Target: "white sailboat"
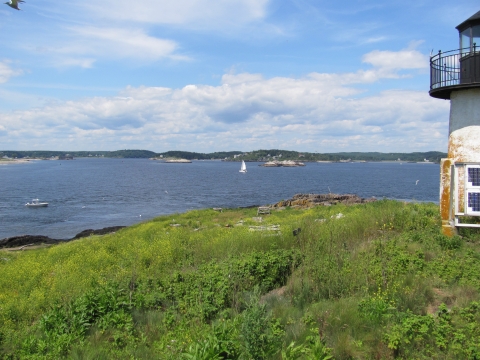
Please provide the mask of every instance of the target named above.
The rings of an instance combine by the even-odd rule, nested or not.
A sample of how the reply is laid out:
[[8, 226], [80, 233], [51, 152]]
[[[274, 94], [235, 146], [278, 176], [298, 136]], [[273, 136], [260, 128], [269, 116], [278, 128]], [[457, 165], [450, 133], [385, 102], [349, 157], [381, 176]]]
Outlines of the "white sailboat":
[[239, 172], [244, 173], [248, 172], [247, 171], [245, 162], [242, 160], [241, 170], [240, 168]]

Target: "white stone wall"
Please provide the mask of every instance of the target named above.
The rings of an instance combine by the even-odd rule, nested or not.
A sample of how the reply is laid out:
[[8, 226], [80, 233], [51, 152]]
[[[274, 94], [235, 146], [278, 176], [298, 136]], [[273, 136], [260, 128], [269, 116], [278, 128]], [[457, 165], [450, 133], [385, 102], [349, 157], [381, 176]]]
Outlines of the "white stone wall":
[[480, 126], [480, 88], [473, 89], [452, 91], [451, 96], [450, 113], [449, 134], [451, 134], [457, 130], [469, 126]]

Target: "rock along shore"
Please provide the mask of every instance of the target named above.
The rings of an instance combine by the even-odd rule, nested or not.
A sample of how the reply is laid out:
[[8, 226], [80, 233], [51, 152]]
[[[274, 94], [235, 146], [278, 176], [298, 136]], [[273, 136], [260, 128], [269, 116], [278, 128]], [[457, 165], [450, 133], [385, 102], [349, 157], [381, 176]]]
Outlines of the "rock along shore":
[[286, 160], [282, 161], [271, 161], [267, 162], [262, 165], [258, 165], [260, 166], [267, 167], [296, 167], [305, 166], [305, 164], [301, 162], [292, 160]]
[[0, 249], [5, 248], [12, 248], [24, 246], [29, 246], [33, 245], [46, 244], [51, 245], [74, 240], [93, 235], [103, 235], [115, 232], [125, 227], [126, 226], [115, 226], [95, 230], [91, 229], [85, 230], [79, 233], [72, 238], [68, 239], [53, 239], [49, 237], [40, 235], [23, 235], [6, 238], [0, 240]]
[[183, 159], [169, 159], [164, 162], [166, 163], [192, 163], [192, 161], [191, 160]]
[[342, 204], [349, 205], [365, 203], [376, 201], [376, 198], [365, 199], [353, 194], [336, 194], [331, 193], [327, 194], [298, 194], [294, 195], [291, 199], [281, 201], [271, 206], [272, 209], [286, 207], [292, 207], [307, 208], [321, 205], [325, 206], [329, 206], [337, 204]]

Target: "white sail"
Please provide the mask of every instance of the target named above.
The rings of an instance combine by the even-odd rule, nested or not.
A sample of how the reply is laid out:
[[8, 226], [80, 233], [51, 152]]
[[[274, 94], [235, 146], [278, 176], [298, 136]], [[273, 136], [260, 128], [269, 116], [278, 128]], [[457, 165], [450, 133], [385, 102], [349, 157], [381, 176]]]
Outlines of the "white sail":
[[247, 172], [246, 167], [246, 165], [244, 161], [242, 159], [242, 162], [241, 169], [238, 171], [243, 173]]

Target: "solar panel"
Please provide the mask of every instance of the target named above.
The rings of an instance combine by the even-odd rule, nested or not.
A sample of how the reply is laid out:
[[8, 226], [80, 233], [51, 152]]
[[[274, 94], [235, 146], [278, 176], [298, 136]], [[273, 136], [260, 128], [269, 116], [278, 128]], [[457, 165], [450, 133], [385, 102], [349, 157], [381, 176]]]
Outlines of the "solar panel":
[[480, 214], [480, 192], [467, 192], [468, 196], [468, 212], [479, 212]]
[[473, 186], [480, 186], [480, 167], [467, 167], [468, 173], [468, 185]]

